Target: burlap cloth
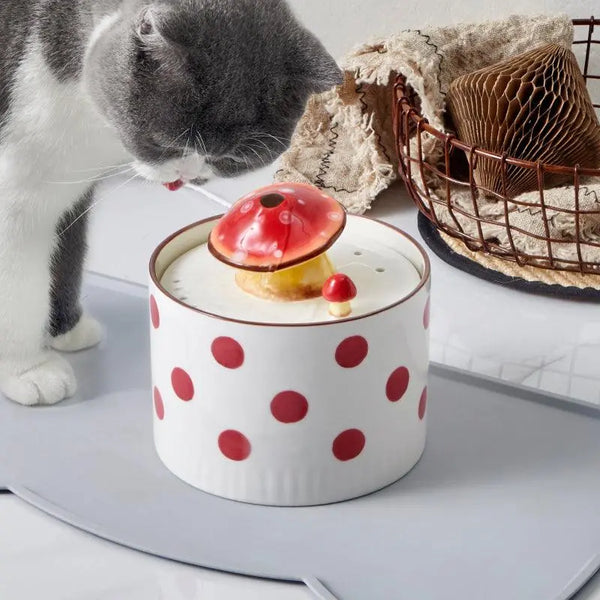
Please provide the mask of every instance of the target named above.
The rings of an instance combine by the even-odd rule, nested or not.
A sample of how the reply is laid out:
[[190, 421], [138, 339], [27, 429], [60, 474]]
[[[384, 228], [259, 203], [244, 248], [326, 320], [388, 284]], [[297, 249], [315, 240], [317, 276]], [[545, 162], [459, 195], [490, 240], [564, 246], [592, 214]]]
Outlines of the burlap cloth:
[[[392, 89], [397, 74], [401, 73], [419, 97], [421, 112], [434, 127], [444, 131], [445, 92], [456, 77], [489, 65], [542, 44], [553, 42], [570, 47], [573, 39], [573, 25], [568, 15], [555, 16], [514, 16], [502, 21], [407, 31], [360, 46], [344, 59], [341, 65], [345, 73], [345, 84], [325, 93], [312, 97], [293, 137], [290, 149], [283, 156], [275, 178], [279, 181], [295, 181], [312, 183], [332, 194], [352, 213], [363, 213], [369, 208], [374, 198], [397, 178], [397, 163], [392, 124]], [[432, 146], [422, 148], [431, 161], [437, 149], [434, 140], [429, 140]]]
[[[392, 124], [392, 89], [397, 75], [401, 74], [418, 95], [420, 111], [434, 127], [444, 131], [445, 95], [450, 83], [457, 77], [547, 43], [556, 43], [570, 48], [573, 40], [573, 24], [567, 15], [552, 16], [514, 16], [500, 21], [407, 31], [360, 46], [341, 62], [346, 75], [343, 85], [311, 99], [293, 137], [291, 147], [282, 157], [275, 180], [307, 182], [322, 188], [340, 201], [350, 213], [360, 214], [370, 208], [372, 201], [398, 177], [398, 168]], [[574, 209], [574, 190], [571, 185], [548, 190], [545, 196], [552, 236], [566, 242], [552, 245], [556, 257], [577, 260], [577, 249], [572, 242], [575, 235], [574, 215], [553, 211], [551, 207]], [[545, 235], [541, 210], [514, 205], [509, 209], [510, 225], [524, 231], [513, 236], [516, 247], [530, 254], [547, 255], [547, 244], [526, 233]], [[480, 214], [497, 219], [497, 225], [484, 226], [484, 235], [510, 250], [504, 206], [492, 200], [477, 198]], [[581, 183], [580, 210], [600, 211], [600, 182], [589, 180]], [[582, 239], [600, 243], [600, 220], [596, 214], [580, 220]], [[454, 188], [452, 192], [452, 202], [473, 216], [473, 203], [469, 189]], [[423, 151], [428, 161], [434, 163], [440, 158], [443, 150], [436, 139], [423, 135]], [[584, 246], [582, 260], [600, 262], [600, 249]], [[476, 220], [461, 216], [460, 221], [466, 233], [477, 233]], [[456, 227], [446, 208], [436, 208], [439, 220]], [[539, 204], [539, 194], [518, 195], [517, 200]], [[430, 179], [426, 182], [417, 182], [422, 190], [426, 183], [435, 196], [437, 181]], [[445, 200], [445, 187], [438, 196]]]

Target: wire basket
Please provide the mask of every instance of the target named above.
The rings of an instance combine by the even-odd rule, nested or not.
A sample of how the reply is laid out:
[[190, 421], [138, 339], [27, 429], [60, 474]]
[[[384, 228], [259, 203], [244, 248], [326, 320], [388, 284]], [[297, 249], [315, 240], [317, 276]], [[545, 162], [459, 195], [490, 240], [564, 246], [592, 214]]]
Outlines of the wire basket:
[[[419, 98], [399, 75], [394, 86], [393, 124], [399, 162], [399, 172], [420, 212], [439, 230], [462, 241], [470, 251], [483, 252], [519, 265], [596, 275], [600, 275], [600, 203], [592, 208], [581, 200], [587, 192], [586, 183], [596, 176], [600, 186], [600, 170], [527, 161], [496, 153], [464, 143], [454, 135], [436, 129], [419, 113]], [[593, 49], [600, 43], [594, 36], [595, 26], [600, 25], [600, 19], [593, 18], [573, 20], [575, 31], [574, 51], [578, 59], [595, 109], [600, 108], [600, 87], [596, 90], [594, 84], [600, 80], [600, 75], [592, 74], [594, 59]], [[507, 170], [524, 169], [534, 174], [537, 181], [537, 190], [524, 201], [521, 196], [511, 197], [506, 193]], [[500, 193], [479, 186], [473, 175], [481, 159], [497, 164], [503, 183]], [[573, 202], [561, 206], [552, 204], [544, 180], [557, 175], [566, 180], [573, 190]], [[514, 211], [531, 211], [540, 218], [536, 231], [521, 228], [511, 217]], [[566, 237], [554, 235], [556, 219], [566, 220], [572, 227], [572, 234]], [[431, 146], [432, 142], [437, 146], [437, 160], [425, 158], [423, 149]], [[496, 208], [492, 217], [485, 213], [483, 199], [489, 204], [491, 198]]]

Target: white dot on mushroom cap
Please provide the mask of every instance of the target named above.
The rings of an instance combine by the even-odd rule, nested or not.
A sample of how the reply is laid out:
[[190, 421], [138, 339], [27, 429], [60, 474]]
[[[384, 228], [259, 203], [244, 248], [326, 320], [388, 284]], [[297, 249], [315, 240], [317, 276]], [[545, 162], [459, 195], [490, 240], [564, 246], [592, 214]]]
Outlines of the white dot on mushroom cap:
[[334, 222], [338, 222], [342, 220], [342, 216], [340, 213], [334, 212], [329, 212], [328, 215], [329, 220], [330, 220]]
[[320, 236], [325, 238], [329, 237], [328, 233], [326, 231], [322, 231], [320, 234]]
[[279, 219], [281, 223], [285, 225], [289, 225], [290, 224], [292, 220], [292, 216], [290, 212], [288, 211], [284, 211], [279, 215]]
[[280, 188], [280, 192], [285, 193], [291, 194], [295, 194], [295, 190], [291, 188], [287, 187], [285, 188]]
[[305, 205], [305, 201], [303, 199], [299, 198], [298, 200], [297, 198], [297, 203], [301, 205]]
[[253, 205], [253, 201], [248, 201], [241, 207], [240, 211], [242, 214], [246, 214], [247, 213], [252, 209]]
[[274, 251], [273, 256], [276, 258], [282, 258], [283, 256], [283, 251], [279, 249], [278, 249]]
[[233, 255], [233, 260], [237, 262], [241, 262], [245, 260], [248, 256], [246, 252], [244, 251], [236, 251]]

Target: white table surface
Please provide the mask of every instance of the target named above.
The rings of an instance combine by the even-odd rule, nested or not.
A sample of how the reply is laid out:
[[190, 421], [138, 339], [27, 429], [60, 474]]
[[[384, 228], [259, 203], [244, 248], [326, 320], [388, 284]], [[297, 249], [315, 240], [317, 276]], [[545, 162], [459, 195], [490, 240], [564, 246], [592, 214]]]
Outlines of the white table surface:
[[[597, 304], [540, 298], [477, 280], [453, 269], [432, 256], [433, 282], [432, 323], [432, 360], [600, 404], [600, 310]], [[48, 600], [126, 599], [211, 600], [301, 600], [313, 597], [303, 586], [245, 578], [172, 563], [111, 544], [55, 520], [8, 494], [0, 496], [0, 600], [25, 600], [41, 598]], [[194, 221], [222, 212], [225, 205], [249, 190], [270, 182], [271, 167], [236, 180], [217, 180], [208, 184], [203, 194], [189, 188], [172, 193], [142, 181], [108, 180], [100, 189], [92, 221], [88, 267], [92, 271], [140, 283], [146, 283], [148, 257], [157, 244], [173, 231]], [[416, 235], [416, 211], [400, 187], [379, 198], [371, 215], [391, 222]], [[578, 600], [600, 600], [600, 575], [578, 595]]]

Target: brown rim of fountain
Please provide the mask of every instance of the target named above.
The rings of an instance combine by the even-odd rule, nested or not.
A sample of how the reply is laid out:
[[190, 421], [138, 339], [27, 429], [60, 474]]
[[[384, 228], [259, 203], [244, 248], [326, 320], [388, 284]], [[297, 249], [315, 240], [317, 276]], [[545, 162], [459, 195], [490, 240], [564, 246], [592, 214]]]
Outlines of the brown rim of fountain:
[[312, 251], [302, 256], [295, 260], [285, 262], [274, 267], [270, 266], [265, 267], [249, 266], [231, 259], [231, 258], [216, 250], [210, 239], [207, 240], [207, 246], [211, 254], [221, 262], [231, 267], [241, 270], [255, 272], [272, 273], [299, 265], [319, 256], [329, 250], [341, 235], [346, 224], [347, 218], [344, 212], [343, 220], [338, 231], [323, 244]]
[[406, 302], [416, 295], [430, 281], [431, 273], [431, 266], [429, 257], [420, 243], [410, 235], [394, 226], [379, 220], [361, 216], [352, 216], [356, 218], [374, 222], [393, 230], [414, 245], [419, 252], [423, 260], [423, 272], [420, 276], [419, 284], [407, 295], [393, 303], [371, 312], [354, 317], [310, 323], [290, 323], [255, 321], [239, 319], [216, 314], [189, 305], [176, 298], [163, 287], [156, 274], [156, 263], [161, 252], [176, 238], [190, 230], [214, 221], [215, 223], [224, 215], [218, 215], [191, 224], [173, 233], [159, 244], [152, 254], [149, 264], [149, 272], [151, 280], [160, 292], [173, 302], [191, 311], [219, 320], [239, 324], [257, 326], [294, 328], [305, 327], [328, 326], [357, 321], [383, 313]]

